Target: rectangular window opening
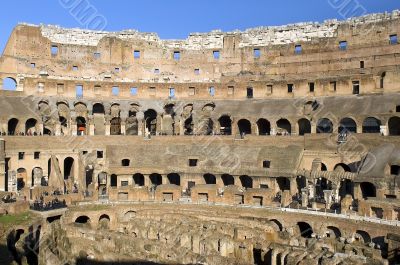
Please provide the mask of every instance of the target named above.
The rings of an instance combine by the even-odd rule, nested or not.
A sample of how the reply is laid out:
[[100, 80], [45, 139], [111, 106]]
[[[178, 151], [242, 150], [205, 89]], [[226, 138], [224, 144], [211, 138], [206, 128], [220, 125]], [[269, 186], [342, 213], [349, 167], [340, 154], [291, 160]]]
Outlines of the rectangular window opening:
[[332, 81], [331, 83], [330, 81], [330, 87], [331, 91], [332, 91], [336, 92], [337, 86], [337, 82], [336, 81]]
[[138, 91], [137, 87], [132, 87], [130, 90], [131, 97], [132, 96], [136, 96], [138, 92]]
[[397, 34], [394, 34], [389, 36], [391, 46], [392, 45], [398, 44], [398, 39]]
[[194, 96], [195, 94], [195, 87], [189, 87], [189, 94], [190, 96]]
[[175, 89], [173, 88], [169, 88], [169, 98], [175, 98]]
[[39, 159], [40, 157], [40, 152], [34, 152], [34, 159]]
[[120, 68], [118, 67], [117, 67], [114, 69], [116, 73], [119, 73], [120, 72]]
[[30, 64], [31, 68], [35, 68], [36, 66], [36, 64], [34, 63], [32, 63]]
[[83, 86], [81, 85], [76, 85], [76, 97], [78, 98], [82, 98], [83, 96]]
[[273, 90], [273, 85], [267, 85], [267, 94], [272, 94]]
[[141, 52], [139, 50], [135, 50], [134, 53], [134, 59], [139, 59], [141, 56]]
[[287, 87], [288, 93], [293, 93], [293, 89], [294, 85], [292, 84], [287, 84]]
[[159, 74], [160, 73], [160, 69], [156, 68], [155, 70], [154, 68], [154, 74]]
[[19, 160], [23, 160], [24, 158], [25, 153], [23, 152], [19, 152], [18, 154], [18, 158]]
[[234, 93], [234, 86], [228, 86], [228, 95], [233, 95]]
[[74, 71], [78, 71], [78, 66], [73, 66], [72, 69]]
[[195, 75], [199, 75], [200, 73], [200, 69], [196, 68], [195, 70], [194, 68], [194, 73]]
[[302, 52], [302, 46], [300, 45], [295, 45], [295, 54], [301, 54]]
[[180, 51], [174, 51], [173, 56], [174, 60], [178, 61], [179, 59], [180, 61], [181, 57]]
[[311, 82], [307, 85], [309, 85], [309, 92], [314, 92], [315, 85], [314, 82]]
[[359, 94], [360, 92], [360, 85], [359, 81], [354, 81], [352, 82], [353, 88], [353, 94]]
[[64, 92], [64, 84], [57, 84], [57, 93], [60, 94]]
[[51, 55], [54, 56], [58, 54], [58, 46], [56, 45], [52, 45], [51, 48]]
[[263, 163], [263, 168], [270, 168], [271, 161], [267, 160], [264, 160]]
[[198, 159], [189, 159], [189, 167], [196, 167], [198, 162]]
[[259, 48], [255, 48], [254, 50], [253, 48], [253, 54], [255, 59], [257, 59], [261, 57], [261, 50]]
[[247, 90], [247, 98], [253, 98], [253, 88], [252, 87], [248, 87]]
[[121, 181], [121, 185], [122, 187], [130, 185], [128, 183], [130, 182], [126, 181]]
[[218, 60], [219, 58], [220, 60], [220, 51], [213, 51], [213, 58]]
[[364, 61], [360, 61], [360, 69], [364, 69], [365, 65]]
[[213, 96], [211, 97], [215, 96], [215, 87], [211, 86], [213, 87], [209, 87], [209, 92], [210, 96]]
[[101, 55], [99, 52], [95, 52], [93, 55], [95, 59], [100, 59]]
[[103, 158], [103, 151], [97, 151], [97, 158]]
[[348, 47], [347, 41], [343, 41], [339, 42], [339, 49], [343, 51], [347, 50], [347, 45]]
[[113, 86], [112, 89], [112, 95], [114, 96], [118, 96], [119, 94], [119, 87], [117, 86]]

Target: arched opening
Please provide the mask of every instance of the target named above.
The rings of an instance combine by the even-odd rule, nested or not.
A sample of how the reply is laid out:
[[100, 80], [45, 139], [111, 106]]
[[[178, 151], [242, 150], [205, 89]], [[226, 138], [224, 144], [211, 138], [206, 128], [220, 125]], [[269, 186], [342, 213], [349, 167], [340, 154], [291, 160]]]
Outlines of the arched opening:
[[242, 119], [238, 121], [238, 127], [240, 135], [252, 134], [251, 133], [251, 125], [250, 121], [249, 121], [245, 119]]
[[221, 174], [221, 178], [223, 182], [224, 186], [234, 185], [234, 177], [231, 175], [227, 174], [223, 174], [222, 176]]
[[190, 117], [185, 120], [184, 125], [184, 135], [193, 135], [194, 129], [194, 125], [193, 120], [191, 115]]
[[108, 177], [106, 172], [100, 172], [98, 175], [98, 189], [99, 195], [101, 195], [102, 196], [107, 194], [107, 187]]
[[390, 135], [396, 135], [396, 136], [400, 135], [400, 117], [391, 117], [388, 122], [389, 134]]
[[130, 160], [128, 159], [122, 159], [121, 164], [123, 167], [129, 167], [130, 164]]
[[75, 219], [75, 223], [84, 224], [89, 224], [90, 222], [90, 218], [87, 216], [80, 216]]
[[121, 119], [119, 117], [115, 117], [111, 119], [110, 124], [110, 135], [120, 135], [121, 133]]
[[343, 163], [339, 163], [340, 164], [336, 164], [334, 167], [334, 171], [339, 172], [351, 172], [351, 170], [349, 166]]
[[213, 175], [209, 173], [205, 174], [204, 173], [203, 177], [206, 184], [216, 184], [216, 177]]
[[271, 222], [276, 226], [277, 231], [281, 231], [283, 230], [283, 226], [282, 223], [275, 219], [268, 220]]
[[113, 174], [110, 176], [110, 186], [113, 187], [117, 187], [118, 183], [118, 179], [117, 175]]
[[86, 119], [83, 117], [79, 116], [76, 118], [77, 128], [77, 135], [85, 135], [86, 133]]
[[[32, 169], [32, 185], [35, 186], [47, 186], [47, 182], [45, 177], [43, 176], [43, 172], [42, 168], [38, 167], [36, 167]], [[50, 158], [48, 162], [52, 161], [50, 160]], [[48, 169], [51, 170], [51, 167]], [[49, 164], [48, 166], [50, 166]]]
[[347, 195], [349, 195], [353, 196], [354, 192], [353, 193], [354, 187], [354, 185], [352, 181], [348, 179], [343, 179], [340, 184], [339, 193], [339, 194], [342, 198], [346, 196]]
[[313, 230], [311, 226], [306, 222], [298, 222], [297, 225], [300, 236], [304, 238], [311, 238], [312, 234], [313, 234]]
[[8, 135], [15, 135], [19, 134], [18, 128], [19, 120], [15, 118], [13, 118], [8, 121]]
[[299, 120], [298, 121], [299, 135], [303, 136], [302, 135], [311, 133], [311, 124], [309, 120], [304, 118], [303, 118]]
[[339, 124], [338, 133], [356, 133], [357, 131], [357, 125], [355, 121], [353, 119], [349, 118], [343, 118], [340, 122]]
[[253, 179], [250, 177], [246, 175], [243, 175], [239, 177], [242, 187], [247, 188], [253, 188]]
[[144, 175], [139, 173], [137, 173], [133, 175], [133, 181], [135, 186], [144, 186]]
[[220, 134], [225, 135], [231, 135], [232, 133], [232, 128], [231, 126], [232, 122], [230, 117], [226, 115], [222, 116], [221, 116], [218, 121], [219, 121], [220, 129]]
[[289, 178], [285, 177], [278, 177], [277, 179], [276, 177], [276, 182], [280, 191], [282, 191], [282, 192], [287, 190], [290, 191], [290, 182]]
[[362, 195], [362, 196], [364, 199], [368, 197], [376, 197], [376, 189], [375, 185], [369, 182], [362, 182], [361, 184], [360, 182], [360, 187]]
[[277, 126], [278, 128], [277, 135], [290, 135], [291, 133], [291, 123], [286, 119], [281, 119], [277, 121]]
[[95, 103], [93, 106], [92, 114], [94, 115], [95, 114], [103, 114], [103, 115], [105, 114], [105, 110], [103, 104], [99, 103]]
[[381, 121], [373, 117], [367, 117], [363, 122], [362, 129], [362, 133], [380, 133], [380, 131]]
[[6, 90], [15, 91], [17, 87], [17, 83], [15, 79], [10, 77], [8, 77], [3, 79], [3, 90]]
[[58, 215], [54, 216], [51, 216], [46, 218], [47, 223], [52, 223], [56, 221], [60, 220], [62, 215]]
[[25, 168], [18, 168], [17, 171], [17, 190], [19, 191], [25, 187], [27, 183], [28, 178], [27, 177], [27, 172]]
[[366, 244], [370, 243], [371, 242], [371, 238], [369, 234], [366, 232], [361, 230], [357, 230], [355, 234], [354, 235], [354, 240], [361, 243]]
[[321, 177], [322, 178], [318, 178], [316, 184], [315, 188], [316, 194], [316, 198], [321, 200], [324, 199], [324, 190], [332, 190], [332, 182], [329, 180], [325, 178]]
[[332, 133], [333, 131], [333, 124], [330, 120], [326, 118], [321, 118], [323, 119], [319, 119], [317, 123], [317, 133]]
[[258, 133], [260, 135], [269, 135], [271, 130], [270, 122], [268, 120], [264, 119], [260, 119], [257, 121]]
[[103, 229], [108, 230], [110, 225], [110, 217], [106, 214], [104, 214], [99, 217], [99, 224], [98, 228], [101, 229]]
[[25, 124], [25, 134], [28, 135], [36, 135], [38, 134], [37, 129], [37, 120], [32, 118], [31, 118], [27, 120]]
[[302, 189], [305, 188], [306, 188], [307, 184], [307, 180], [305, 176], [297, 176], [296, 181], [297, 186], [298, 194], [301, 194], [302, 193]]
[[157, 129], [157, 113], [155, 110], [151, 109], [148, 110], [144, 112], [145, 128], [146, 133], [152, 135], [156, 135]]
[[335, 238], [337, 239], [341, 237], [341, 234], [340, 230], [336, 227], [332, 226], [328, 226], [327, 229], [326, 236], [329, 238]]
[[133, 220], [136, 216], [136, 212], [131, 210], [129, 211], [127, 211], [124, 215], [123, 220], [126, 222]]
[[162, 185], [162, 177], [161, 175], [157, 173], [154, 173], [149, 176], [152, 186], [153, 185], [155, 186]]
[[64, 179], [66, 180], [73, 176], [74, 170], [74, 159], [72, 157], [68, 157], [64, 159]]
[[167, 178], [170, 184], [172, 184], [180, 186], [180, 175], [176, 173], [171, 173], [167, 175]]

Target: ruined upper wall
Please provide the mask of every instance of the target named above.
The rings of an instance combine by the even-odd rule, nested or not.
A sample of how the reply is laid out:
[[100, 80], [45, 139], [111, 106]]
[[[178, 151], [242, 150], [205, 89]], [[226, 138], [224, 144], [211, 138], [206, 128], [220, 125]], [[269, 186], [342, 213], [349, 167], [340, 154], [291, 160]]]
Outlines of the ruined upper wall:
[[277, 45], [310, 41], [316, 38], [327, 38], [336, 37], [339, 26], [347, 25], [352, 27], [363, 26], [370, 24], [388, 21], [400, 18], [400, 11], [396, 10], [390, 13], [372, 14], [343, 21], [333, 20], [327, 20], [322, 23], [312, 23], [314, 22], [291, 24], [292, 25], [261, 27], [248, 29], [242, 32], [238, 31], [228, 32], [224, 33], [218, 30], [207, 33], [193, 33], [185, 40], [161, 40], [156, 33], [143, 33], [136, 30], [128, 30], [117, 32], [94, 31], [79, 29], [67, 29], [52, 25], [40, 25], [42, 35], [54, 43], [90, 46], [97, 46], [102, 38], [107, 37], [113, 37], [125, 40], [142, 40], [150, 42], [155, 42], [166, 48], [175, 48], [193, 50], [197, 50], [211, 48], [223, 48], [223, 37], [227, 35], [234, 35], [242, 37], [238, 47]]

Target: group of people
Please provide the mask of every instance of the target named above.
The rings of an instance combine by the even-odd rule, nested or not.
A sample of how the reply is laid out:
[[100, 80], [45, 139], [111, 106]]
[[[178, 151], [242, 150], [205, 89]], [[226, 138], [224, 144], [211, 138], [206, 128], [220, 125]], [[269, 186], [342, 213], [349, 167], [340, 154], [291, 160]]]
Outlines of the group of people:
[[66, 202], [65, 200], [61, 201], [57, 199], [59, 198], [54, 198], [53, 200], [48, 202], [44, 202], [44, 199], [42, 195], [39, 200], [35, 200], [33, 204], [31, 207], [32, 210], [41, 211], [46, 211], [58, 209], [67, 207]]

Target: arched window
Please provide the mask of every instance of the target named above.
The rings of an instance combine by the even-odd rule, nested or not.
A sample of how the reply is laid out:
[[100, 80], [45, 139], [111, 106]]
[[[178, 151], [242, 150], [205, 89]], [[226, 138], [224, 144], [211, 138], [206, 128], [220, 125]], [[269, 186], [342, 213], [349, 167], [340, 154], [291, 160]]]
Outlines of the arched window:
[[311, 133], [311, 124], [309, 120], [304, 118], [303, 118], [298, 121], [299, 135], [302, 135]]
[[380, 120], [377, 119], [373, 117], [367, 117], [363, 122], [362, 129], [362, 133], [380, 133], [380, 128], [381, 124]]
[[80, 116], [76, 118], [77, 128], [77, 135], [85, 135], [86, 133], [86, 119]]
[[121, 133], [121, 119], [119, 117], [115, 117], [111, 119], [110, 126], [110, 135], [120, 135]]
[[203, 177], [206, 184], [216, 184], [216, 177], [214, 175], [207, 173], [206, 175], [205, 173]]
[[144, 176], [142, 174], [138, 173], [137, 173], [133, 175], [133, 181], [135, 186], [144, 186]]
[[13, 118], [8, 121], [8, 135], [17, 135], [19, 133], [18, 128], [19, 120], [15, 118]]
[[400, 135], [400, 117], [391, 117], [388, 122], [389, 131], [389, 135]]
[[153, 185], [155, 186], [162, 185], [162, 177], [161, 175], [157, 173], [154, 173], [149, 176], [152, 186]]
[[300, 236], [304, 238], [311, 238], [312, 234], [313, 234], [313, 230], [311, 226], [308, 223], [304, 222], [298, 222], [297, 224], [299, 231]]
[[239, 132], [241, 135], [246, 134], [251, 134], [251, 125], [250, 121], [249, 121], [245, 119], [242, 119], [238, 121], [238, 126]]
[[250, 177], [246, 175], [244, 175], [239, 177], [242, 187], [247, 188], [253, 188], [253, 179]]
[[332, 133], [333, 131], [333, 124], [330, 120], [326, 118], [321, 118], [323, 119], [318, 120], [317, 125], [317, 133]]
[[93, 112], [91, 113], [96, 114], [105, 114], [105, 112], [103, 104], [99, 103], [95, 103], [93, 106]]
[[260, 135], [269, 135], [270, 133], [271, 128], [270, 123], [268, 120], [264, 119], [260, 119], [257, 121], [258, 133]]
[[6, 77], [8, 78], [3, 79], [3, 90], [6, 90], [15, 91], [17, 86], [17, 83], [15, 79], [10, 77]]
[[75, 223], [83, 224], [87, 224], [90, 223], [90, 218], [87, 216], [80, 216], [75, 219]]
[[220, 133], [223, 135], [231, 135], [232, 131], [231, 127], [232, 122], [230, 117], [226, 115], [222, 116], [221, 116], [218, 121], [219, 121], [220, 129]]
[[356, 133], [357, 131], [357, 125], [355, 121], [353, 119], [349, 118], [343, 118], [340, 122], [339, 124], [338, 133], [348, 133], [346, 132], [352, 133]]
[[363, 182], [361, 183], [360, 184], [360, 188], [362, 193], [362, 197], [364, 198], [371, 197], [376, 197], [376, 189], [375, 185], [369, 182]]
[[144, 116], [146, 132], [152, 135], [156, 135], [157, 129], [157, 113], [155, 110], [151, 109], [148, 110], [144, 112]]
[[180, 186], [180, 175], [176, 173], [171, 173], [167, 175], [167, 178], [170, 184], [172, 184]]
[[223, 182], [224, 186], [234, 185], [234, 177], [231, 175], [227, 174], [223, 174], [221, 177], [221, 178]]
[[282, 191], [289, 190], [290, 192], [290, 180], [286, 177], [280, 177], [276, 178], [276, 181], [278, 185], [280, 191]]
[[291, 134], [291, 126], [290, 122], [286, 119], [281, 119], [277, 121], [277, 125], [278, 129], [277, 135], [286, 135]]
[[39, 132], [36, 131], [37, 121], [36, 119], [31, 118], [27, 120], [25, 124], [25, 134], [28, 135], [35, 135]]

